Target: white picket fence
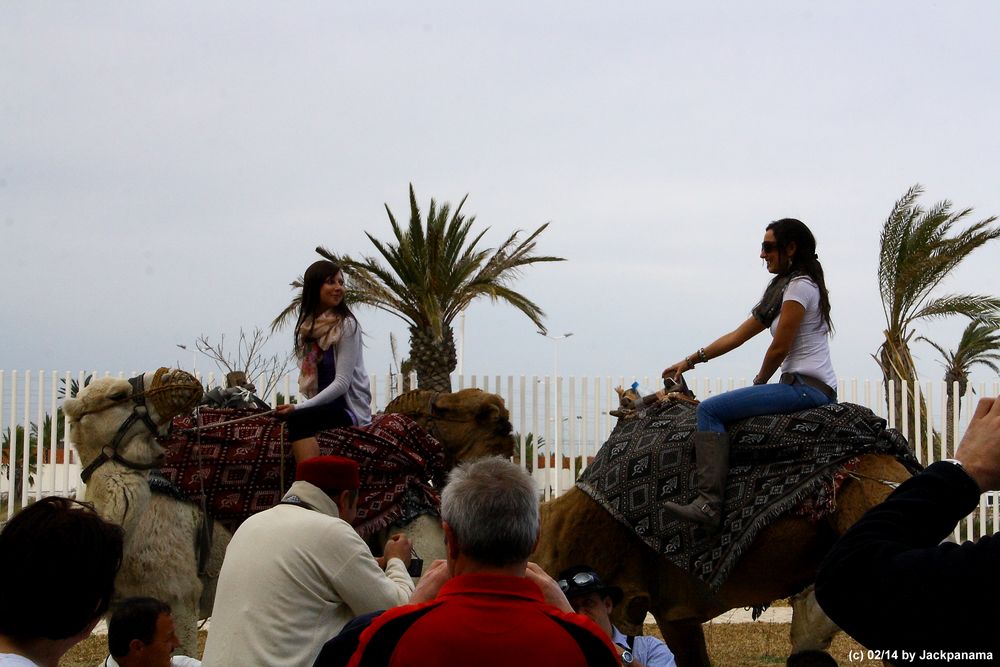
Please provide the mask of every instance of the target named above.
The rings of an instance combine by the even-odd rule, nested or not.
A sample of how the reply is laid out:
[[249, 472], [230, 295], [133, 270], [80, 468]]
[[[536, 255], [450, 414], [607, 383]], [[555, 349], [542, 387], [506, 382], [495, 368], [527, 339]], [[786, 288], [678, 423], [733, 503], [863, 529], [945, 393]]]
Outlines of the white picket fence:
[[[570, 486], [607, 438], [616, 421], [608, 412], [619, 405], [615, 388], [638, 381], [641, 387], [656, 388], [659, 378], [629, 376], [592, 378], [509, 375], [453, 376], [453, 389], [476, 387], [503, 396], [519, 441], [515, 459], [530, 466], [545, 498], [555, 497]], [[60, 389], [74, 380], [82, 384], [87, 375], [108, 376], [112, 373], [0, 371], [0, 434], [5, 434], [0, 451], [0, 522], [11, 516], [17, 507], [46, 495], [84, 496], [78, 457], [71, 442], [60, 441], [57, 428], [41, 429], [47, 415], [55, 416], [62, 400]], [[924, 464], [952, 456], [978, 399], [971, 386], [965, 397], [955, 397], [953, 407], [958, 415], [951, 433], [943, 433], [948, 396], [944, 382], [914, 382], [914, 395], [922, 397], [930, 412], [930, 423], [941, 436], [936, 443], [916, 433], [911, 440], [903, 424], [901, 429]], [[838, 390], [840, 400], [866, 406], [895, 426], [896, 416], [889, 408], [881, 380], [841, 380]], [[993, 532], [1000, 521], [996, 494], [984, 494], [979, 508], [955, 531], [965, 539]], [[700, 398], [747, 385], [747, 379], [688, 378], [691, 387]], [[396, 395], [399, 377], [370, 376], [374, 413], [386, 405]], [[292, 376], [284, 376], [265, 400], [274, 405], [278, 391], [287, 396], [298, 394]], [[1000, 391], [1000, 383], [975, 387], [977, 396], [996, 396]], [[209, 388], [217, 385], [214, 373], [201, 378]], [[64, 434], [69, 434], [68, 421], [62, 416]], [[38, 435], [33, 438], [31, 424], [37, 425]], [[115, 373], [122, 378], [139, 374]], [[533, 435], [530, 450], [527, 435]]]

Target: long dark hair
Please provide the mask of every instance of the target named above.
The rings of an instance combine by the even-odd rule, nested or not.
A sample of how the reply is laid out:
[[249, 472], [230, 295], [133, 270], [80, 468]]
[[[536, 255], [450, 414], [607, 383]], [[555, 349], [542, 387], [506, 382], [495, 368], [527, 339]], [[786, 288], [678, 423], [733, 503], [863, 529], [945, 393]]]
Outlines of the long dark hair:
[[[317, 311], [320, 306], [319, 293], [321, 288], [327, 280], [341, 272], [341, 267], [329, 260], [318, 260], [308, 267], [303, 277], [302, 299], [300, 303], [299, 314], [293, 332], [294, 349], [297, 354], [301, 352], [299, 342], [298, 332], [300, 327], [306, 318], [318, 314]], [[332, 310], [342, 316], [345, 321], [349, 318], [357, 321], [344, 299], [339, 305], [335, 306]]]
[[788, 245], [794, 241], [796, 248], [795, 254], [791, 256], [788, 269], [775, 277], [772, 283], [779, 280], [792, 271], [808, 276], [819, 288], [819, 307], [821, 316], [830, 331], [834, 329], [830, 314], [829, 294], [825, 284], [824, 273], [816, 252], [816, 240], [809, 228], [798, 219], [785, 218], [769, 223], [765, 229], [772, 231], [776, 239], [779, 255], [786, 258]]

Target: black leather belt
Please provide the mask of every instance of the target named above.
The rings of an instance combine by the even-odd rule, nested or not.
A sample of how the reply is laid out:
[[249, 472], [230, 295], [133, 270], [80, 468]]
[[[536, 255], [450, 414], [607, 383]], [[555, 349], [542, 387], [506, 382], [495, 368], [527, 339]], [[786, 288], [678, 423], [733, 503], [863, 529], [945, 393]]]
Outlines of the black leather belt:
[[782, 373], [779, 380], [780, 383], [792, 385], [797, 384], [802, 384], [816, 389], [822, 392], [831, 400], [835, 401], [837, 396], [836, 391], [825, 383], [815, 378], [798, 373]]

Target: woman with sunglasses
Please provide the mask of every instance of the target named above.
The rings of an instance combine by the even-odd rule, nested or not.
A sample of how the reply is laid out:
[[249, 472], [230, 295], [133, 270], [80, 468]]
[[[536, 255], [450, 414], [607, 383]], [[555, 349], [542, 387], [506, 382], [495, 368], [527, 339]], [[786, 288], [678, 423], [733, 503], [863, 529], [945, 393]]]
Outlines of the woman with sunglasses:
[[308, 399], [298, 404], [277, 406], [277, 418], [287, 420], [289, 438], [297, 463], [320, 454], [315, 435], [318, 431], [347, 426], [368, 424], [371, 420], [371, 394], [362, 354], [361, 328], [344, 300], [345, 290], [343, 274], [339, 266], [330, 261], [322, 260], [312, 264], [304, 273], [301, 303], [294, 333], [294, 350], [299, 366], [299, 390]]
[[[787, 218], [767, 224], [760, 255], [773, 278], [749, 318], [732, 331], [664, 370], [663, 377], [677, 380], [682, 373], [736, 348], [768, 328], [773, 336], [752, 386], [716, 395], [701, 402], [697, 409], [697, 432], [694, 437], [697, 497], [686, 506], [666, 502], [666, 509], [682, 518], [716, 527], [720, 524], [724, 487], [728, 471], [729, 445], [726, 426], [739, 420], [764, 414], [785, 414], [836, 402], [836, 379], [831, 360], [828, 339], [833, 328], [830, 316], [830, 305], [822, 267], [816, 254], [816, 241], [807, 226], [799, 220]], [[777, 383], [767, 384], [780, 367], [781, 374]]]

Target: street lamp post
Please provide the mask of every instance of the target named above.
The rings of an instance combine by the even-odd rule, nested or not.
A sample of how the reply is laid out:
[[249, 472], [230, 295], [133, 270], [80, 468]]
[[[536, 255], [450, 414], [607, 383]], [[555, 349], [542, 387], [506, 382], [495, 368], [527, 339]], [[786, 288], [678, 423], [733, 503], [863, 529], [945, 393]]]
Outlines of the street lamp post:
[[573, 332], [567, 332], [561, 335], [550, 335], [539, 329], [538, 334], [553, 341], [554, 360], [553, 365], [553, 381], [555, 385], [553, 393], [554, 413], [554, 445], [555, 467], [554, 492], [557, 496], [560, 492], [561, 454], [560, 436], [561, 426], [561, 397], [559, 391], [560, 385], [558, 373], [558, 346], [559, 342], [573, 336]]
[[554, 379], [558, 377], [558, 342], [574, 335], [573, 332], [567, 332], [561, 335], [555, 335], [557, 336], [550, 335], [543, 331], [537, 330], [538, 334], [553, 341], [554, 345], [554, 371], [553, 375]]

